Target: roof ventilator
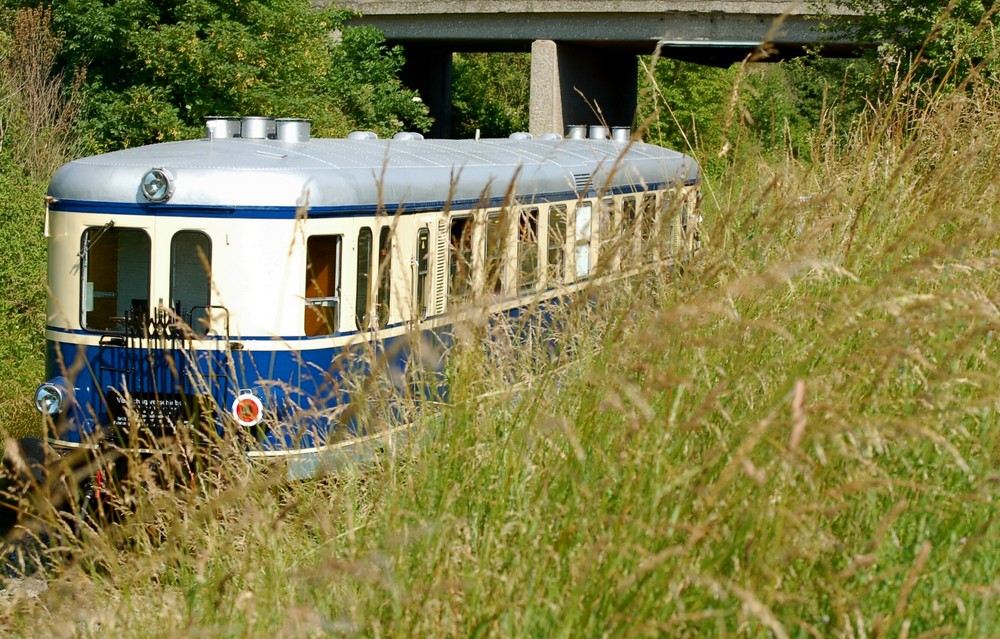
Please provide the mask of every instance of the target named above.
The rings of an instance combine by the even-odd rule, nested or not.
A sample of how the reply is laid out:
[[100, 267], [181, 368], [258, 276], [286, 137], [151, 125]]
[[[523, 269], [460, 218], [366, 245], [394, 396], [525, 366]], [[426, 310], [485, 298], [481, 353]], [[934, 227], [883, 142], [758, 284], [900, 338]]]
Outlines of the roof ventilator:
[[393, 140], [407, 141], [422, 140], [425, 138], [421, 133], [417, 132], [398, 132], [393, 136]]
[[532, 134], [527, 132], [514, 132], [507, 137], [511, 140], [521, 140], [519, 141], [528, 140], [532, 140], [533, 138]]
[[276, 127], [276, 123], [274, 118], [255, 116], [245, 116], [242, 118], [241, 137], [247, 139], [274, 139]]
[[360, 130], [356, 131], [352, 131], [347, 135], [347, 139], [352, 140], [377, 140], [378, 136], [375, 132], [371, 131], [363, 131]]
[[577, 192], [583, 192], [591, 180], [592, 174], [573, 174], [574, 182], [574, 186]]
[[236, 138], [240, 137], [241, 129], [240, 118], [233, 116], [208, 116], [205, 118], [206, 126], [206, 135], [208, 140], [228, 138]]
[[589, 133], [588, 138], [595, 140], [604, 140], [608, 139], [608, 127], [601, 125], [591, 125], [589, 128]]
[[630, 141], [631, 137], [631, 131], [630, 127], [624, 126], [616, 126], [611, 128], [611, 138], [617, 142], [626, 143]]
[[276, 136], [279, 141], [288, 142], [307, 142], [310, 138], [311, 121], [307, 119], [295, 118], [278, 118], [276, 121]]

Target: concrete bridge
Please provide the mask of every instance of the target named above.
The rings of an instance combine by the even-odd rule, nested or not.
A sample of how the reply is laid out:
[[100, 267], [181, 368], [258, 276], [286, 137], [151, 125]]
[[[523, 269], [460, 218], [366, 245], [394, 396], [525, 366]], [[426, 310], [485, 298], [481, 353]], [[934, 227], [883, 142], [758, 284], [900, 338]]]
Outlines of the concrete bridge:
[[661, 56], [714, 65], [726, 65], [746, 58], [773, 61], [801, 54], [808, 47], [817, 47], [824, 55], [839, 56], [854, 55], [859, 45], [846, 38], [833, 38], [817, 29], [818, 24], [805, 3], [786, 0], [345, 0], [341, 5], [362, 12], [351, 24], [373, 25], [384, 31], [390, 43], [404, 45], [408, 60], [404, 73], [408, 86], [419, 90], [436, 121], [431, 137], [449, 137], [451, 130], [451, 56], [455, 51], [523, 51], [531, 53], [530, 132], [564, 132], [568, 125], [606, 124], [610, 126], [632, 126], [637, 102], [637, 55], [649, 55], [659, 50]]

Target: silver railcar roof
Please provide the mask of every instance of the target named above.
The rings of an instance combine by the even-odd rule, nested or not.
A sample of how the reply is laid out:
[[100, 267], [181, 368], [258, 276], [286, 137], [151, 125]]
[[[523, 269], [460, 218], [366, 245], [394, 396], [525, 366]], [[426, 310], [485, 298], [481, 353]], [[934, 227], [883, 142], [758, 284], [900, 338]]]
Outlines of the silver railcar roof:
[[74, 160], [58, 170], [50, 184], [48, 194], [58, 200], [147, 205], [139, 187], [144, 174], [154, 167], [168, 170], [173, 178], [174, 190], [168, 204], [205, 207], [356, 207], [505, 198], [514, 183], [513, 194], [523, 201], [545, 194], [581, 192], [589, 180], [592, 190], [616, 187], [628, 190], [654, 185], [690, 184], [699, 178], [699, 166], [693, 158], [672, 150], [640, 142], [626, 143], [610, 140], [360, 140], [315, 138], [302, 142], [255, 139], [226, 138], [192, 140], [151, 145]]

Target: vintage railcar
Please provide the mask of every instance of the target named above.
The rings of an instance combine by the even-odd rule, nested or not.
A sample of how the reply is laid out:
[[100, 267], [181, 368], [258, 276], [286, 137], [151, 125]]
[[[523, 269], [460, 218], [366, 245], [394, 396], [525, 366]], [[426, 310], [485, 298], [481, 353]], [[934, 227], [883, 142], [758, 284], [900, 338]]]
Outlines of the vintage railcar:
[[194, 423], [210, 423], [220, 436], [240, 435], [250, 455], [298, 459], [308, 473], [325, 454], [366, 433], [350, 411], [351, 378], [371, 374], [371, 352], [390, 359], [389, 369], [404, 377], [417, 359], [433, 368], [446, 350], [449, 328], [468, 314], [510, 315], [689, 253], [697, 248], [699, 167], [691, 156], [624, 137], [514, 134], [510, 139], [430, 140], [406, 132], [388, 140], [360, 131], [341, 139], [311, 138], [308, 120], [249, 117], [209, 119], [204, 139], [151, 145], [75, 160], [54, 175], [46, 199], [49, 301], [46, 334], [47, 378], [34, 399], [45, 420], [45, 441], [53, 450], [100, 449], [102, 445], [145, 447]]

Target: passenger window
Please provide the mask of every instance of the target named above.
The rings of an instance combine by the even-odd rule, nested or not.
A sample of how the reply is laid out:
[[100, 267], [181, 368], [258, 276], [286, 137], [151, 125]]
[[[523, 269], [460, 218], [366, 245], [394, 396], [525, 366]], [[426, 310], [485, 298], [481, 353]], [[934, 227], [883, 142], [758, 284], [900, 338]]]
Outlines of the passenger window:
[[501, 213], [493, 213], [487, 216], [485, 244], [485, 263], [486, 267], [485, 278], [485, 290], [498, 294], [503, 292], [504, 284], [504, 260], [507, 244], [504, 220], [505, 216]]
[[373, 238], [371, 228], [365, 227], [359, 231], [358, 242], [355, 309], [356, 323], [359, 329], [364, 330], [368, 328], [369, 322], [369, 297], [371, 277], [371, 263]]
[[590, 254], [592, 215], [592, 203], [583, 203], [576, 207], [575, 234], [575, 272], [576, 278], [587, 278], [590, 274]]
[[211, 240], [205, 233], [197, 231], [181, 231], [174, 235], [171, 242], [171, 268], [170, 293], [171, 307], [177, 316], [200, 335], [208, 331], [209, 325], [209, 308], [211, 297], [211, 269], [212, 249]]
[[656, 196], [652, 193], [643, 194], [640, 216], [641, 251], [647, 261], [655, 259], [655, 253], [650, 242], [655, 232], [656, 224]]
[[624, 264], [632, 265], [635, 255], [636, 211], [635, 198], [630, 196], [622, 199], [622, 218], [620, 242], [621, 242], [621, 259]]
[[614, 227], [614, 198], [606, 198], [601, 201], [600, 206], [598, 236], [598, 266], [599, 272], [607, 272], [613, 270], [616, 266], [615, 261], [616, 248], [612, 234]]
[[304, 323], [306, 336], [330, 335], [336, 333], [339, 325], [339, 319], [341, 284], [341, 236], [322, 235], [308, 237], [306, 255], [305, 310]]
[[421, 318], [426, 317], [428, 312], [428, 295], [430, 271], [429, 266], [429, 232], [427, 228], [421, 228], [418, 232], [417, 240], [416, 277], [416, 307]]
[[377, 294], [377, 318], [379, 327], [385, 327], [389, 322], [390, 317], [391, 279], [391, 239], [389, 226], [384, 226], [380, 229], [378, 266], [379, 272], [379, 282]]
[[105, 331], [124, 330], [126, 321], [131, 317], [137, 320], [149, 314], [150, 260], [151, 241], [146, 232], [139, 229], [116, 229], [109, 225], [87, 229], [83, 232], [81, 257], [83, 328]]
[[530, 290], [534, 288], [537, 282], [538, 262], [538, 208], [522, 209], [519, 218], [519, 229], [518, 254], [520, 289], [525, 290]]
[[552, 205], [549, 210], [547, 235], [548, 247], [547, 253], [548, 281], [550, 287], [564, 282], [565, 275], [565, 249], [567, 225], [566, 207], [562, 205]]
[[449, 296], [453, 299], [461, 299], [469, 296], [471, 292], [472, 276], [472, 226], [469, 215], [452, 218], [450, 231], [449, 270]]

